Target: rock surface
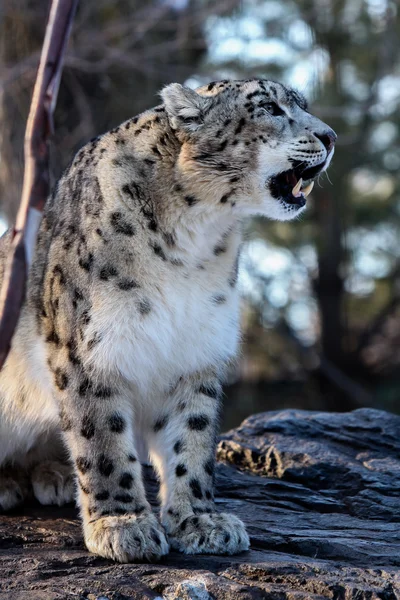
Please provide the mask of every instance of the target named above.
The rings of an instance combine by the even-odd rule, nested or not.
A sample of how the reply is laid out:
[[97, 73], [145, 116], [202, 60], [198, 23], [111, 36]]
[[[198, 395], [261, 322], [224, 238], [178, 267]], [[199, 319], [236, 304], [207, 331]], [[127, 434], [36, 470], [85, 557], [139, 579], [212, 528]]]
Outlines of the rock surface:
[[[73, 507], [49, 508], [33, 505], [0, 517], [0, 599], [15, 600], [143, 600], [155, 598], [165, 600], [313, 600], [329, 598], [335, 600], [400, 600], [400, 417], [376, 410], [362, 409], [346, 414], [318, 413], [291, 410], [253, 415], [238, 428], [222, 436], [218, 449], [217, 502], [221, 510], [232, 510], [246, 522], [251, 536], [251, 551], [235, 557], [207, 556], [188, 556], [172, 553], [157, 564], [119, 565], [87, 553], [84, 547], [76, 511]], [[149, 473], [148, 489], [150, 497], [155, 498], [156, 483]]]

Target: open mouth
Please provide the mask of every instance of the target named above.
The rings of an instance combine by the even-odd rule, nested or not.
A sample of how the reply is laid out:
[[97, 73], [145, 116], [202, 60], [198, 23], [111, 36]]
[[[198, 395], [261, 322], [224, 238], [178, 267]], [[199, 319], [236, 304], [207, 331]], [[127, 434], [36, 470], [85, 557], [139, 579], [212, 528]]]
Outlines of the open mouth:
[[325, 162], [316, 166], [305, 169], [297, 165], [292, 168], [272, 177], [269, 182], [269, 188], [272, 196], [277, 199], [298, 208], [305, 207], [307, 197], [311, 192], [314, 185], [313, 179], [322, 171]]

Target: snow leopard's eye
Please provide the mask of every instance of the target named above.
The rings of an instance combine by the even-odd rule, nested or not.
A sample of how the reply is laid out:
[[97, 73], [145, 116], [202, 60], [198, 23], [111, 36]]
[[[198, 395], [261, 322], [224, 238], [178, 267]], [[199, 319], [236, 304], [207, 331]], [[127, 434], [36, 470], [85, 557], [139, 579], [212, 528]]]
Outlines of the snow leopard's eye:
[[281, 109], [277, 103], [273, 102], [267, 102], [269, 103], [264, 103], [259, 106], [264, 109], [270, 114], [273, 116], [281, 116], [285, 114], [285, 112]]
[[200, 124], [202, 123], [202, 119], [198, 116], [184, 117], [180, 116], [179, 119], [183, 124], [188, 125], [196, 124]]

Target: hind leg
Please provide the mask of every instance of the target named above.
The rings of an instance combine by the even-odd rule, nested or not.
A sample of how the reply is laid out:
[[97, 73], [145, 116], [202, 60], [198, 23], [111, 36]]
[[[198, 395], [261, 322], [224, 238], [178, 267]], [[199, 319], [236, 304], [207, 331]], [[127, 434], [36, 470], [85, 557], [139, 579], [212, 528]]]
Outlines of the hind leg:
[[30, 496], [30, 486], [29, 477], [25, 469], [16, 465], [15, 467], [4, 467], [0, 469], [0, 512], [4, 512], [10, 510], [23, 503], [25, 499]]
[[72, 468], [67, 460], [65, 450], [56, 431], [50, 433], [42, 434], [33, 448], [25, 454], [20, 453], [16, 456], [13, 466], [9, 464], [0, 468], [0, 511], [7, 511], [22, 503], [33, 495], [42, 505], [62, 505], [73, 501], [75, 494], [75, 476]]
[[68, 454], [62, 441], [60, 434], [55, 428], [45, 435], [41, 436], [41, 440], [35, 446], [27, 456], [26, 461], [34, 496], [42, 505], [56, 505], [60, 506], [74, 501], [76, 488], [74, 471], [68, 459]]
[[53, 460], [48, 460], [39, 463], [29, 468], [19, 466], [7, 467], [0, 469], [0, 512], [5, 512], [14, 508], [33, 496], [43, 505], [62, 505], [73, 502], [75, 497], [75, 476], [72, 467], [68, 464]]
[[35, 466], [31, 475], [31, 480], [34, 496], [42, 505], [56, 505], [61, 506], [65, 504], [73, 502], [75, 497], [75, 475], [71, 466], [62, 462], [49, 460], [40, 463]]
[[47, 367], [43, 366], [45, 354], [39, 342], [33, 342], [23, 315], [18, 328], [26, 327], [22, 333], [18, 331], [13, 341], [13, 347], [0, 374], [0, 509], [6, 512], [34, 495], [40, 503], [61, 505], [72, 500], [74, 495], [74, 486], [72, 473], [68, 463], [68, 455], [63, 444], [59, 424], [58, 407], [52, 395], [48, 379]]

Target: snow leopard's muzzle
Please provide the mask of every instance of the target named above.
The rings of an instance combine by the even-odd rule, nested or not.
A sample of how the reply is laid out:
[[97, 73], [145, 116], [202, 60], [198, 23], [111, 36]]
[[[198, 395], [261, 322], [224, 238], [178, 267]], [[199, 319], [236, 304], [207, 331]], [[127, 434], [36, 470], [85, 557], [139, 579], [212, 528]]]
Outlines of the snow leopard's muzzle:
[[270, 178], [267, 184], [271, 194], [274, 198], [294, 208], [301, 208], [305, 206], [307, 197], [310, 193], [313, 187], [315, 178], [328, 167], [332, 158], [337, 135], [332, 129], [329, 128], [322, 132], [313, 132], [313, 134], [324, 148], [325, 157], [319, 162], [311, 166], [307, 160], [297, 158], [289, 159], [292, 164], [292, 168], [284, 171]]

